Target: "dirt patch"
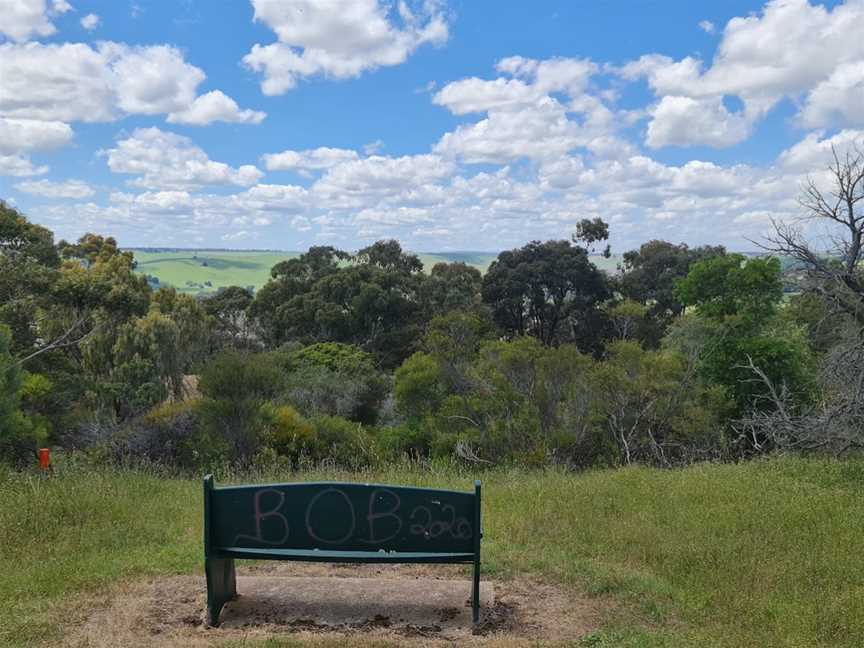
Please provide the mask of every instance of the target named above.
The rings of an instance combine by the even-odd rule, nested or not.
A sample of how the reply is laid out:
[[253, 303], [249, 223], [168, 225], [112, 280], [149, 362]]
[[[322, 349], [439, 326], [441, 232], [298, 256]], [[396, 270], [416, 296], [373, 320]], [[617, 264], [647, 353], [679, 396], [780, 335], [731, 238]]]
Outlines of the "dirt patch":
[[219, 628], [206, 627], [204, 610], [206, 597], [203, 576], [176, 576], [120, 585], [105, 593], [93, 611], [81, 615], [80, 622], [70, 629], [62, 645], [71, 648], [104, 648], [120, 646], [150, 646], [158, 648], [217, 646], [230, 641], [244, 641], [283, 636], [316, 645], [328, 639], [346, 646], [363, 645], [366, 640], [406, 646], [455, 645], [487, 645], [510, 646], [569, 643], [597, 628], [601, 619], [602, 603], [561, 588], [532, 580], [492, 581], [486, 578], [481, 589], [482, 619], [476, 628], [470, 623], [470, 577], [458, 567], [293, 564], [271, 563], [260, 566], [246, 566], [238, 576], [238, 599], [225, 605]]

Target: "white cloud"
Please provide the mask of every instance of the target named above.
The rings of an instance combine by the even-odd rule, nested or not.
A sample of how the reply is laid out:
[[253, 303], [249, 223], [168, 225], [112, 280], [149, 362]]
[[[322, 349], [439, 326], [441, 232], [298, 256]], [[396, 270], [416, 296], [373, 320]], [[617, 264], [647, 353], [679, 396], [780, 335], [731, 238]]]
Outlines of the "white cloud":
[[80, 21], [81, 26], [87, 31], [91, 31], [95, 29], [99, 26], [100, 22], [100, 18], [97, 14], [90, 13], [82, 18]]
[[[464, 79], [446, 85], [433, 97], [433, 101], [458, 115], [476, 112], [487, 112], [486, 118], [473, 123], [463, 124], [441, 138], [433, 150], [442, 155], [456, 157], [470, 163], [506, 163], [523, 157], [546, 160], [565, 154], [577, 146], [588, 146], [593, 139], [607, 136], [614, 131], [614, 116], [602, 100], [586, 91], [591, 76], [598, 71], [597, 65], [585, 59], [552, 59], [540, 61], [516, 56], [500, 60], [495, 68], [513, 78], [500, 77], [490, 81], [473, 78]], [[581, 119], [570, 118], [578, 114]]]
[[447, 108], [454, 114], [458, 115], [506, 108], [515, 109], [528, 107], [534, 104], [543, 96], [542, 92], [520, 80], [500, 78], [490, 81], [472, 77], [448, 84], [433, 96], [433, 102]]
[[341, 163], [358, 159], [358, 154], [355, 150], [325, 147], [321, 147], [314, 149], [301, 151], [287, 150], [280, 153], [266, 154], [262, 157], [266, 168], [270, 170], [290, 170], [294, 169], [309, 170], [317, 170], [326, 169]]
[[438, 156], [426, 154], [400, 157], [396, 158], [381, 156], [376, 156], [345, 162], [332, 167], [313, 185], [313, 190], [316, 194], [340, 200], [344, 197], [352, 197], [384, 194], [439, 182], [455, 173], [455, 165]]
[[[266, 228], [272, 225], [289, 234], [295, 246], [319, 240], [353, 249], [379, 238], [397, 236], [404, 244], [429, 249], [503, 249], [524, 244], [525, 240], [564, 237], [581, 218], [601, 217], [612, 224], [613, 246], [622, 251], [652, 238], [699, 243], [723, 243], [739, 250], [745, 236], [755, 239], [765, 231], [769, 216], [782, 219], [798, 214], [797, 192], [804, 173], [827, 163], [831, 143], [838, 145], [856, 140], [853, 132], [830, 138], [806, 137], [770, 166], [724, 165], [695, 159], [679, 165], [665, 164], [639, 153], [604, 159], [591, 154], [557, 156], [526, 168], [505, 166], [495, 171], [470, 174], [437, 155], [362, 158], [335, 163], [309, 188], [293, 185], [256, 184], [230, 195], [203, 194], [177, 188], [112, 195], [112, 205], [98, 215], [89, 207], [81, 207], [83, 219], [94, 229], [97, 216], [107, 225], [120, 222], [143, 241], [164, 240], [162, 230], [172, 227], [183, 236], [200, 236], [213, 243], [226, 233], [241, 232], [264, 239]], [[171, 148], [160, 142], [147, 150]], [[276, 234], [266, 231], [268, 242]], [[67, 219], [78, 212], [70, 208]]]
[[205, 78], [204, 71], [186, 62], [178, 49], [165, 45], [134, 47], [106, 41], [95, 46], [80, 43], [42, 44], [33, 42], [22, 44], [7, 43], [0, 45], [0, 115], [50, 121], [102, 122], [115, 120], [126, 114], [152, 115], [166, 113], [189, 116], [204, 124], [207, 118], [239, 120], [257, 123], [259, 114], [251, 111], [239, 111], [231, 99], [219, 92], [197, 97], [197, 87]]
[[155, 192], [145, 192], [138, 194], [132, 194], [120, 192], [113, 192], [110, 197], [112, 203], [125, 205], [133, 208], [137, 211], [149, 214], [169, 214], [188, 213], [194, 206], [195, 201], [187, 191], [157, 191]]
[[257, 184], [241, 194], [237, 194], [234, 198], [234, 202], [242, 209], [253, 211], [268, 211], [293, 212], [305, 210], [309, 205], [308, 199], [309, 191], [302, 187], [293, 185]]
[[470, 163], [503, 163], [523, 157], [546, 159], [562, 155], [584, 141], [578, 124], [568, 119], [564, 106], [554, 99], [546, 97], [533, 106], [519, 110], [491, 111], [487, 118], [472, 124], [460, 125], [455, 131], [445, 134], [434, 148], [435, 152], [444, 155], [458, 156]]
[[181, 190], [207, 185], [234, 185], [247, 186], [254, 185], [263, 174], [253, 165], [243, 165], [235, 169], [224, 163], [211, 161], [207, 155], [188, 138], [174, 133], [163, 131], [155, 127], [135, 130], [128, 138], [118, 141], [116, 147], [105, 152], [109, 167], [114, 173], [132, 174], [138, 176], [129, 183], [143, 188]]
[[34, 167], [25, 154], [37, 151], [46, 151], [65, 146], [73, 137], [73, 131], [67, 124], [60, 122], [46, 122], [28, 119], [0, 118], [0, 175], [19, 176], [41, 175], [49, 170], [47, 166]]
[[289, 3], [279, 0], [251, 0], [255, 10], [255, 20], [264, 23], [276, 33], [279, 42], [268, 45], [256, 44], [242, 62], [252, 70], [263, 73], [262, 90], [266, 95], [280, 95], [293, 88], [300, 79], [320, 75], [337, 79], [356, 77], [366, 70], [401, 64], [420, 46], [426, 43], [441, 44], [448, 39], [447, 21], [436, 0], [427, 0], [415, 7], [402, 0], [394, 8], [390, 3], [377, 0], [295, 0]]
[[226, 233], [222, 235], [221, 240], [228, 242], [240, 241], [257, 238], [254, 234], [245, 230], [241, 230], [239, 231]]
[[847, 151], [856, 147], [864, 152], [864, 130], [846, 129], [830, 137], [824, 137], [824, 133], [818, 132], [809, 133], [801, 140], [791, 147], [783, 151], [778, 158], [779, 165], [786, 170], [792, 172], [804, 173], [824, 170], [832, 159], [832, 146], [840, 157], [844, 157]]
[[131, 114], [158, 114], [186, 109], [195, 101], [197, 87], [206, 77], [200, 69], [185, 62], [182, 53], [175, 48], [163, 45], [130, 48], [124, 45], [102, 45], [100, 49], [109, 61], [112, 85], [116, 94], [117, 105], [124, 112]]
[[16, 119], [0, 117], [0, 154], [19, 153], [55, 149], [64, 146], [73, 139], [73, 131], [66, 123], [54, 121], [41, 121], [29, 119]]
[[34, 36], [49, 36], [56, 33], [56, 28], [51, 21], [51, 17], [70, 11], [72, 7], [64, 0], [54, 0], [49, 8], [44, 0], [0, 0], [0, 35], [4, 35], [13, 41], [25, 41]]
[[[711, 136], [714, 145], [724, 146], [746, 138], [752, 125], [785, 98], [804, 101], [800, 119], [808, 127], [862, 124], [860, 107], [864, 91], [861, 69], [864, 65], [864, 41], [861, 37], [861, 26], [864, 22], [864, 1], [850, 0], [831, 9], [802, 0], [772, 0], [766, 4], [761, 14], [733, 18], [727, 24], [713, 62], [707, 68], [702, 60], [689, 57], [676, 61], [660, 55], [647, 55], [623, 67], [618, 73], [629, 79], [645, 76], [658, 97], [691, 98], [704, 107], [695, 118], [702, 121], [710, 120], [712, 114], [727, 122], [722, 132]], [[730, 122], [728, 116], [717, 112], [720, 101], [724, 95], [738, 96], [744, 104], [743, 113]], [[694, 128], [691, 140], [682, 135], [677, 143], [707, 144]]]
[[801, 114], [801, 120], [804, 125], [810, 127], [818, 127], [837, 124], [844, 124], [852, 126], [864, 126], [864, 60], [858, 62], [841, 64], [834, 70], [829, 78], [821, 82], [808, 94], [804, 108]]
[[717, 147], [731, 146], [747, 138], [751, 131], [751, 121], [742, 113], [730, 113], [723, 104], [722, 97], [696, 99], [672, 95], [663, 97], [657, 106], [651, 110], [652, 119], [647, 130], [646, 145], [656, 148], [672, 145], [687, 146], [700, 144]]
[[716, 29], [714, 23], [708, 20], [703, 20], [698, 23], [699, 28], [705, 32], [709, 34], [715, 33]]
[[91, 186], [85, 182], [78, 180], [69, 180], [62, 182], [54, 182], [47, 180], [40, 180], [38, 181], [27, 181], [16, 184], [15, 188], [19, 191], [30, 194], [37, 195], [49, 198], [61, 198], [78, 199], [90, 197], [96, 193]]
[[4, 155], [0, 154], [0, 175], [19, 177], [25, 177], [45, 174], [49, 171], [47, 166], [34, 166], [28, 158], [18, 155]]
[[260, 124], [264, 119], [267, 113], [251, 110], [241, 110], [235, 101], [220, 91], [216, 90], [207, 93], [196, 98], [189, 107], [179, 112], [172, 112], [166, 120], [170, 123], [178, 123], [192, 125], [207, 125], [216, 121], [235, 123]]

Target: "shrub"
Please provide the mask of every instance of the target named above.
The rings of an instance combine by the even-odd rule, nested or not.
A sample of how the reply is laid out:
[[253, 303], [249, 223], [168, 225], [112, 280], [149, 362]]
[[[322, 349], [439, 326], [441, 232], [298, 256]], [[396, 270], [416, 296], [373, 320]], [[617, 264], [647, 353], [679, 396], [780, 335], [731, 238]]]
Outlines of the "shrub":
[[262, 405], [273, 398], [282, 388], [284, 381], [274, 354], [245, 354], [229, 351], [218, 355], [203, 369], [199, 378], [199, 389], [204, 397], [197, 408], [203, 428], [209, 438], [230, 448], [230, 458], [245, 459], [257, 452], [261, 445], [261, 437], [264, 426], [262, 418]]
[[200, 425], [198, 409], [201, 401], [162, 403], [137, 419], [121, 426], [99, 426], [99, 430], [91, 436], [90, 454], [97, 461], [119, 464], [138, 463], [153, 463], [171, 467], [191, 469], [206, 469], [227, 457], [228, 448], [222, 439], [209, 437], [206, 429]]
[[380, 452], [375, 439], [361, 424], [340, 417], [330, 416], [317, 416], [310, 421], [315, 429], [322, 453], [322, 458], [334, 461], [337, 465], [354, 470], [375, 466], [380, 462]]
[[338, 343], [319, 343], [282, 355], [282, 363], [286, 374], [283, 398], [309, 416], [327, 415], [344, 417], [365, 424], [374, 424], [377, 420], [381, 405], [389, 390], [389, 380], [375, 365], [371, 355], [351, 345]]
[[9, 351], [11, 343], [11, 333], [6, 325], [0, 324], [0, 456], [16, 463], [26, 462], [28, 458], [33, 456], [37, 441], [37, 433], [32, 422], [21, 410], [21, 395], [23, 379], [23, 373]]
[[279, 455], [288, 458], [293, 462], [299, 461], [301, 457], [307, 457], [315, 460], [320, 456], [321, 446], [314, 427], [307, 421], [293, 408], [289, 406], [277, 406], [267, 403], [261, 409], [266, 443]]

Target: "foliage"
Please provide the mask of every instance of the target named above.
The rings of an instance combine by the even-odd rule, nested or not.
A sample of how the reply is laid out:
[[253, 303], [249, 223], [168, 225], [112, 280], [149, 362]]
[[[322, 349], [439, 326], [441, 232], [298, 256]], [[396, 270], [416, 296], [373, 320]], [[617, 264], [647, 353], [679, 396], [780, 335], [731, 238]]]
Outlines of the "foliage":
[[676, 285], [676, 294], [685, 304], [694, 306], [697, 316], [712, 323], [706, 330], [711, 337], [702, 344], [700, 368], [705, 380], [723, 387], [731, 401], [730, 418], [737, 418], [754, 409], [772, 407], [767, 385], [754, 374], [755, 367], [776, 384], [784, 384], [800, 405], [809, 403], [814, 395], [813, 364], [806, 340], [797, 328], [784, 325], [777, 313], [782, 291], [779, 260], [773, 258], [745, 260], [742, 255], [725, 255], [694, 263], [687, 276]]
[[242, 459], [252, 456], [261, 446], [264, 424], [261, 407], [279, 393], [283, 383], [283, 378], [275, 358], [266, 354], [246, 354], [234, 351], [226, 351], [219, 354], [203, 368], [199, 377], [199, 389], [203, 397], [198, 409], [201, 423], [208, 436], [229, 448], [230, 456]]
[[9, 351], [11, 336], [8, 328], [0, 323], [0, 453], [22, 460], [29, 452], [35, 451], [35, 442], [32, 436], [32, 427], [30, 421], [25, 417], [20, 408], [21, 403], [22, 373]]
[[550, 241], [543, 243], [534, 241], [519, 249], [502, 252], [483, 278], [482, 296], [499, 328], [508, 336], [534, 336], [546, 346], [573, 340], [585, 351], [597, 351], [601, 345], [603, 334], [603, 317], [597, 307], [610, 296], [605, 278], [589, 259], [587, 251], [566, 241]]
[[699, 385], [683, 357], [665, 351], [646, 351], [633, 341], [620, 341], [610, 345], [609, 358], [594, 367], [592, 384], [598, 396], [592, 400], [593, 422], [601, 433], [609, 439], [617, 450], [616, 463], [629, 464], [641, 460], [663, 465], [689, 461], [703, 452], [703, 457], [714, 455], [721, 445], [719, 418], [724, 404], [722, 392]]
[[345, 417], [361, 423], [374, 424], [390, 386], [387, 377], [377, 369], [373, 356], [354, 346], [333, 342], [313, 344], [286, 355], [281, 363], [286, 372], [284, 398], [309, 415], [328, 415]]
[[420, 297], [428, 316], [441, 316], [453, 311], [470, 311], [479, 309], [481, 304], [480, 297], [482, 282], [482, 276], [479, 270], [462, 262], [438, 263], [433, 266], [429, 278], [422, 283]]
[[772, 257], [746, 259], [743, 255], [732, 254], [710, 258], [693, 264], [686, 277], [676, 284], [675, 293], [684, 305], [694, 306], [700, 315], [720, 321], [735, 316], [753, 325], [773, 315], [782, 295], [781, 267], [778, 259]]
[[278, 345], [297, 340], [305, 344], [322, 341], [332, 341], [356, 345], [376, 356], [383, 367], [392, 368], [408, 355], [420, 330], [421, 311], [418, 300], [418, 290], [425, 277], [418, 271], [422, 267], [413, 255], [405, 255], [395, 242], [360, 250], [354, 264], [339, 266], [351, 256], [333, 248], [312, 248], [298, 258], [281, 263], [273, 268], [271, 281], [259, 292], [250, 308], [250, 313], [259, 319], [266, 337], [271, 344]]
[[289, 406], [274, 406], [266, 403], [262, 409], [262, 414], [266, 444], [274, 450], [281, 456], [288, 458], [296, 463], [303, 457], [320, 458], [320, 445], [315, 428], [309, 423], [293, 408]]
[[220, 347], [231, 347], [240, 349], [254, 347], [253, 325], [248, 313], [249, 308], [253, 301], [253, 293], [247, 289], [237, 286], [230, 286], [219, 290], [213, 295], [201, 300], [201, 304], [208, 315], [212, 318], [215, 325], [213, 333], [214, 344]]
[[441, 406], [446, 395], [444, 384], [444, 379], [438, 360], [424, 352], [417, 352], [410, 357], [396, 370], [394, 378], [394, 396], [398, 410], [409, 420], [418, 421], [438, 411]]
[[641, 245], [639, 249], [624, 253], [618, 287], [624, 296], [648, 307], [650, 315], [666, 324], [684, 311], [684, 305], [675, 295], [675, 283], [686, 276], [693, 263], [716, 256], [726, 255], [725, 249], [720, 246], [707, 246], [691, 249], [685, 244], [673, 244], [665, 241], [653, 240]]
[[181, 468], [193, 470], [206, 470], [226, 456], [227, 448], [224, 440], [207, 435], [205, 430], [199, 423], [199, 402], [195, 401], [167, 402], [155, 407], [131, 423], [116, 429], [105, 438], [99, 441], [92, 453], [96, 456], [120, 464], [126, 463], [162, 465], [171, 468]]

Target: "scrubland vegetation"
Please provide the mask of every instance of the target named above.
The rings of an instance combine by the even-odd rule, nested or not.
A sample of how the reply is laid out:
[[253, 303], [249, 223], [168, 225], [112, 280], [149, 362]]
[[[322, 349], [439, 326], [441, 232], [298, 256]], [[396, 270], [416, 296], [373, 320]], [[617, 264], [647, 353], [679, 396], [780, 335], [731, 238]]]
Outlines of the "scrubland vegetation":
[[[499, 574], [534, 573], [616, 600], [625, 607], [584, 645], [853, 646], [862, 635], [860, 547], [862, 467], [857, 456], [864, 441], [864, 279], [860, 265], [864, 251], [864, 157], [836, 161], [834, 199], [812, 185], [802, 199], [811, 216], [834, 231], [832, 250], [811, 246], [803, 232], [778, 226], [764, 256], [746, 257], [722, 249], [652, 241], [624, 254], [616, 272], [603, 272], [590, 260], [609, 237], [605, 222], [584, 220], [569, 239], [528, 244], [500, 254], [485, 274], [462, 262], [437, 264], [426, 274], [421, 260], [390, 240], [351, 253], [318, 246], [273, 266], [268, 283], [256, 292], [234, 285], [204, 299], [151, 285], [112, 238], [89, 233], [74, 244], [60, 241], [9, 206], [0, 204], [0, 429], [3, 598], [12, 609], [3, 622], [2, 641], [30, 644], [51, 631], [71, 593], [86, 591], [121, 577], [191, 570], [201, 561], [199, 477], [205, 470], [244, 478], [333, 475], [370, 480], [457, 485], [482, 472], [488, 484], [488, 569]], [[48, 444], [66, 458], [48, 480], [33, 474], [35, 449]]]

